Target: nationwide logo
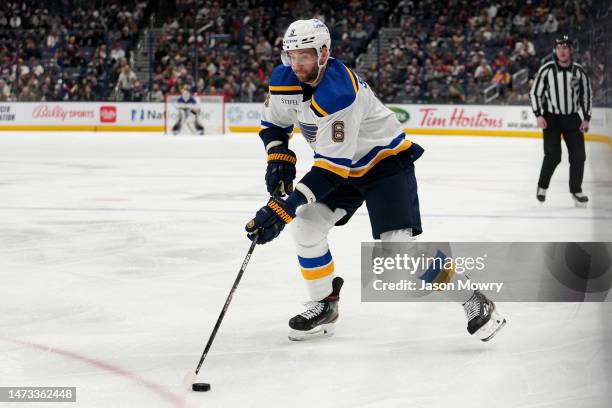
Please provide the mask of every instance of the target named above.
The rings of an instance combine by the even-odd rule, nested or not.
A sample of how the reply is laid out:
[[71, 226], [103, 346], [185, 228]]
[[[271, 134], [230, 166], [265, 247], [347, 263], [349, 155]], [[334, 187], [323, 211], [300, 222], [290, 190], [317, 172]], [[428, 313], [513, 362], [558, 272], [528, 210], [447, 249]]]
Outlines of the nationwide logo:
[[152, 109], [146, 109], [141, 108], [137, 109], [131, 109], [131, 121], [134, 122], [139, 121], [137, 122], [152, 121], [163, 121], [164, 116], [163, 112]]
[[405, 110], [398, 107], [390, 107], [389, 109], [395, 113], [398, 120], [401, 124], [408, 122], [410, 118], [410, 114]]
[[230, 108], [229, 108], [227, 112], [228, 118], [230, 123], [240, 123], [244, 117], [244, 113], [240, 107], [235, 106]]
[[44, 119], [60, 119], [64, 121], [68, 118], [91, 119], [95, 118], [95, 114], [93, 110], [80, 110], [76, 109], [64, 108], [59, 105], [52, 106], [44, 104], [36, 106], [32, 112], [32, 117], [35, 119], [41, 118]]
[[117, 114], [116, 107], [114, 106], [101, 106], [100, 109], [100, 121], [103, 123], [112, 123], [116, 122], [117, 118]]

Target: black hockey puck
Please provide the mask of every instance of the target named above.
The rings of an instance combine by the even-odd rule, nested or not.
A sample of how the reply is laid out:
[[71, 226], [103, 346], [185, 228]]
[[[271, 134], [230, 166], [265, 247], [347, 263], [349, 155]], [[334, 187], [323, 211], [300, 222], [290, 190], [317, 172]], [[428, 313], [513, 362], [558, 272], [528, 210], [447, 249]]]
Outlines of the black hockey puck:
[[193, 391], [202, 392], [206, 392], [210, 390], [211, 388], [210, 384], [208, 383], [193, 383], [192, 385], [192, 389]]

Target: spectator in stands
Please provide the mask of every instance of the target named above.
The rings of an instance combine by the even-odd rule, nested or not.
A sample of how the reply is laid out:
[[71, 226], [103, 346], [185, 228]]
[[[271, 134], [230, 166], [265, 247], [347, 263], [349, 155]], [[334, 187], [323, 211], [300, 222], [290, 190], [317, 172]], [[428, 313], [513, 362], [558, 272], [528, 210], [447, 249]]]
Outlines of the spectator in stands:
[[49, 101], [57, 101], [55, 102], [63, 101], [67, 99], [67, 93], [65, 92], [64, 85], [60, 83], [59, 83], [55, 85], [53, 92]]
[[504, 94], [506, 89], [510, 86], [511, 80], [512, 79], [505, 66], [503, 66], [498, 69], [493, 77], [492, 82], [497, 85], [500, 92], [500, 94]]
[[124, 101], [133, 101], [133, 93], [134, 85], [138, 79], [136, 75], [132, 70], [129, 64], [125, 64], [122, 69], [121, 73], [118, 78], [116, 90], [119, 94], [118, 99]]
[[98, 100], [98, 96], [94, 93], [89, 83], [86, 83], [79, 98], [79, 100], [83, 101], [92, 102]]
[[[590, 29], [592, 19], [606, 20], [609, 6], [587, 0], [565, 1], [562, 8], [556, 0], [539, 0], [531, 4], [498, 0], [470, 3], [470, 7], [461, 7], [462, 2], [401, 0], [388, 20], [389, 3], [361, 0], [347, 3], [341, 0], [288, 2], [277, 8], [270, 8], [267, 0], [220, 2], [216, 0], [181, 0], [177, 5], [177, 14], [182, 18], [170, 17], [165, 21], [154, 54], [154, 73], [144, 83], [156, 84], [162, 93], [179, 89], [174, 84], [187, 84], [200, 92], [213, 88], [222, 90], [229, 81], [233, 100], [264, 100], [271, 71], [279, 62], [277, 57], [282, 35], [278, 27], [313, 10], [334, 29], [332, 55], [341, 58], [350, 66], [381, 27], [389, 21], [401, 28], [400, 34], [394, 36], [390, 46], [374, 58], [381, 63], [357, 65], [357, 71], [380, 90], [384, 100], [427, 101], [431, 89], [437, 87], [436, 98], [448, 102], [452, 94], [449, 79], [456, 78], [458, 86], [464, 86], [466, 102], [478, 102], [483, 88], [488, 85], [501, 66], [511, 75], [526, 67], [532, 77], [540, 64], [540, 59], [551, 51], [542, 39], [562, 26], [572, 27], [578, 32]], [[132, 51], [136, 40], [144, 40], [138, 29], [148, 2], [140, 0], [128, 0], [86, 3], [80, 0], [61, 0], [45, 3], [45, 11], [38, 1], [8, 1], [7, 7], [0, 7], [0, 78], [11, 91], [0, 98], [19, 99], [24, 87], [30, 87], [30, 75], [38, 79], [37, 89], [25, 92], [43, 98], [82, 98], [87, 87], [80, 81], [85, 76], [93, 94], [101, 98], [110, 98], [128, 61], [132, 61]], [[582, 59], [596, 81], [606, 79], [597, 66], [604, 61], [594, 56]], [[153, 91], [145, 87], [143, 92], [149, 99]], [[516, 98], [523, 98], [523, 90], [517, 88]], [[76, 82], [78, 93], [70, 93]], [[49, 75], [51, 83], [42, 80]], [[60, 93], [54, 92], [59, 83]]]
[[465, 91], [463, 87], [457, 80], [458, 79], [453, 78], [450, 82], [448, 90], [449, 99], [451, 103], [466, 103], [466, 98]]
[[474, 104], [480, 101], [480, 93], [477, 84], [473, 76], [469, 76], [467, 81], [466, 94], [466, 103], [469, 103]]
[[256, 90], [257, 90], [257, 86], [256, 86], [252, 75], [248, 75], [245, 81], [245, 82], [242, 87], [242, 93], [246, 96], [245, 100], [248, 102], [255, 102], [254, 98]]
[[429, 103], [435, 104], [444, 103], [445, 101], [443, 97], [440, 92], [439, 88], [438, 87], [434, 85], [431, 89], [428, 100], [429, 100]]
[[150, 102], [163, 102], [164, 100], [164, 95], [160, 88], [159, 84], [156, 82], [154, 82], [151, 89], [148, 94], [147, 99]]
[[493, 60], [491, 64], [491, 68], [496, 71], [503, 67], [507, 67], [509, 64], [509, 60], [506, 58], [504, 50], [499, 50], [495, 58]]
[[19, 95], [18, 100], [20, 102], [28, 102], [37, 101], [36, 96], [31, 93], [31, 91], [30, 87], [26, 86], [27, 87], [23, 87]]
[[229, 83], [225, 83], [227, 84], [223, 85], [223, 89], [222, 94], [226, 103], [232, 101], [234, 96], [234, 93], [230, 84]]
[[117, 40], [114, 44], [113, 48], [110, 53], [110, 58], [115, 61], [118, 62], [124, 59], [125, 59], [125, 52], [122, 47], [121, 42]]
[[476, 69], [474, 73], [474, 77], [478, 82], [483, 83], [489, 82], [493, 76], [493, 73], [491, 68], [487, 62], [483, 59], [480, 63], [478, 67]]
[[525, 36], [523, 36], [520, 41], [516, 43], [514, 50], [514, 55], [519, 56], [526, 59], [527, 58], [532, 57], [536, 55], [534, 44]]
[[542, 27], [542, 32], [551, 33], [557, 33], [559, 24], [554, 14], [550, 13], [547, 17]]
[[1, 102], [5, 102], [9, 101], [9, 97], [11, 93], [10, 88], [6, 83], [5, 80], [0, 78], [0, 100]]
[[132, 96], [131, 101], [137, 102], [141, 102], [144, 101], [145, 97], [144, 91], [140, 80], [136, 79], [134, 82], [134, 84], [132, 92]]

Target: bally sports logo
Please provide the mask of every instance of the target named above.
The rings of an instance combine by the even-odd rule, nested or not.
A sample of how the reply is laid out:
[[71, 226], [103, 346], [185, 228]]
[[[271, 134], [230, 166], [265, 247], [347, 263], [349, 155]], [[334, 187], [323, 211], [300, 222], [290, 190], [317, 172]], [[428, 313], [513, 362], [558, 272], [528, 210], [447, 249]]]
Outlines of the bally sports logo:
[[48, 105], [45, 104], [36, 106], [32, 112], [32, 117], [35, 119], [59, 119], [63, 121], [70, 118], [74, 118], [91, 119], [95, 118], [95, 114], [94, 110], [85, 110], [66, 108], [59, 105]]
[[112, 122], [112, 123], [116, 122], [117, 118], [117, 113], [116, 106], [101, 106], [100, 109], [100, 121], [104, 123], [107, 123]]

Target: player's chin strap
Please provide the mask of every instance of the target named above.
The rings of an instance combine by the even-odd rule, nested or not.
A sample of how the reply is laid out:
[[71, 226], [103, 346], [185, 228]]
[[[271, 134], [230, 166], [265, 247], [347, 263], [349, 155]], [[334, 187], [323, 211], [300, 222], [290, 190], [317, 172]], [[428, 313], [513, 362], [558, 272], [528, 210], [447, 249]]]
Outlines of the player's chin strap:
[[311, 83], [309, 83], [309, 85], [318, 84], [319, 80], [320, 81], [324, 68], [325, 68], [330, 57], [329, 56], [325, 59], [324, 63], [320, 64], [321, 57], [320, 59], [320, 56], [317, 60], [318, 72], [318, 74], [315, 80]]

